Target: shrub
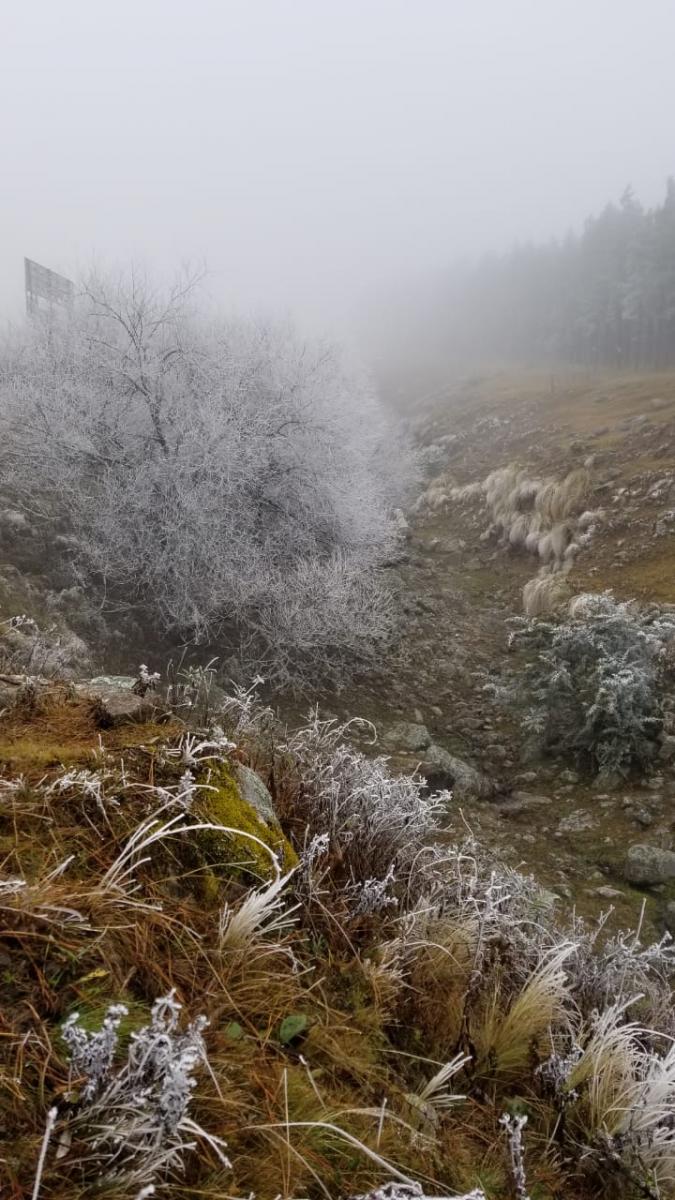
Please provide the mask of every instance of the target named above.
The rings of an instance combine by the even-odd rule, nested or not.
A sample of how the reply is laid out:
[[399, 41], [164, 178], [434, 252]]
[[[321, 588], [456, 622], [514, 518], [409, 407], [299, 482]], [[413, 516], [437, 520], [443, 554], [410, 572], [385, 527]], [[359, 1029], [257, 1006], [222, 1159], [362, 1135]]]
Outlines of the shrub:
[[525, 723], [533, 747], [540, 751], [562, 755], [574, 755], [580, 762], [602, 776], [624, 775], [633, 767], [644, 767], [654, 756], [663, 721], [664, 675], [667, 665], [666, 648], [675, 635], [675, 617], [641, 610], [633, 603], [619, 602], [609, 593], [574, 598], [568, 618], [558, 622], [516, 618], [510, 644], [534, 655], [505, 694], [509, 702], [525, 700], [529, 708]]
[[378, 568], [390, 553], [396, 531], [392, 508], [405, 483], [404, 459], [388, 441], [386, 422], [368, 383], [333, 346], [304, 344], [289, 327], [238, 319], [214, 321], [194, 311], [194, 280], [161, 295], [133, 277], [129, 284], [91, 280], [69, 316], [31, 324], [8, 350], [0, 370], [1, 465], [18, 509], [30, 510], [32, 523], [67, 546], [82, 584], [119, 608], [136, 608], [149, 626], [197, 639], [224, 640], [238, 647], [249, 666], [273, 662], [281, 678], [372, 652], [392, 632], [392, 608]]

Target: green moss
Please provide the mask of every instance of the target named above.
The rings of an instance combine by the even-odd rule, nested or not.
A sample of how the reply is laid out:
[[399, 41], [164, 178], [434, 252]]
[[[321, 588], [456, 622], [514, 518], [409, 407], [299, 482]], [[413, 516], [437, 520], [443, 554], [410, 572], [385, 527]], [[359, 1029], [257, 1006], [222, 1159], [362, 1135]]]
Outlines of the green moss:
[[213, 830], [199, 831], [196, 835], [196, 843], [205, 863], [215, 875], [252, 877], [257, 880], [273, 878], [274, 872], [272, 860], [264, 846], [270, 847], [278, 856], [283, 869], [288, 870], [298, 862], [297, 855], [284, 835], [269, 828], [249, 803], [242, 797], [230, 765], [223, 763], [211, 768], [204, 782], [209, 786], [201, 794], [194, 811], [198, 819], [241, 831], [241, 835]]

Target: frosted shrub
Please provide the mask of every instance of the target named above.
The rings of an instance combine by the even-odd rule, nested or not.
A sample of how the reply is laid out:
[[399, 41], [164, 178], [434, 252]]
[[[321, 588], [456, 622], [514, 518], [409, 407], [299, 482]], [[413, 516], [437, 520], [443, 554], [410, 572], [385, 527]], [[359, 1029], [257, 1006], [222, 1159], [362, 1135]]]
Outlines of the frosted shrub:
[[391, 635], [391, 606], [378, 567], [386, 561], [397, 538], [394, 510], [406, 481], [407, 460], [392, 443], [388, 423], [366, 379], [335, 347], [303, 342], [287, 324], [264, 324], [242, 319], [216, 320], [196, 314], [193, 281], [181, 282], [163, 296], [136, 277], [127, 284], [90, 280], [69, 318], [31, 325], [0, 365], [1, 469], [12, 485], [17, 505], [29, 505], [34, 524], [45, 533], [68, 531], [82, 584], [121, 606], [134, 607], [149, 625], [201, 640], [224, 641], [250, 666], [264, 662], [283, 680], [369, 654]]
[[525, 723], [533, 748], [549, 753], [575, 756], [581, 764], [603, 776], [624, 775], [634, 766], [644, 766], [653, 758], [662, 726], [663, 679], [666, 666], [666, 648], [675, 635], [675, 617], [643, 613], [633, 604], [616, 601], [610, 593], [576, 598], [570, 617], [560, 622], [517, 619], [510, 645], [533, 656], [504, 698], [529, 705]]
[[80, 1025], [77, 1012], [63, 1026], [63, 1038], [70, 1052], [72, 1075], [85, 1079], [72, 1120], [72, 1134], [87, 1144], [83, 1154], [89, 1163], [96, 1160], [104, 1177], [138, 1185], [149, 1184], [170, 1168], [180, 1168], [185, 1151], [194, 1147], [194, 1137], [207, 1140], [225, 1166], [229, 1165], [222, 1151], [223, 1144], [189, 1118], [188, 1110], [197, 1068], [206, 1061], [203, 1035], [207, 1020], [202, 1016], [181, 1031], [179, 1027], [180, 1007], [172, 992], [154, 1003], [150, 1023], [131, 1035], [125, 1063], [115, 1068], [120, 1022], [128, 1011], [122, 1004], [109, 1007], [100, 1032], [90, 1033]]
[[414, 871], [414, 867], [438, 821], [440, 813], [449, 800], [449, 793], [426, 794], [423, 781], [409, 776], [393, 776], [384, 758], [370, 759], [343, 741], [349, 727], [331, 721], [321, 722], [316, 714], [311, 724], [293, 736], [286, 746], [302, 782], [301, 813], [306, 822], [307, 853], [316, 856], [318, 846], [328, 847], [331, 862], [339, 862], [341, 876], [351, 905], [356, 912], [373, 912], [394, 906], [394, 886], [403, 887], [409, 896], [424, 886], [423, 873]]

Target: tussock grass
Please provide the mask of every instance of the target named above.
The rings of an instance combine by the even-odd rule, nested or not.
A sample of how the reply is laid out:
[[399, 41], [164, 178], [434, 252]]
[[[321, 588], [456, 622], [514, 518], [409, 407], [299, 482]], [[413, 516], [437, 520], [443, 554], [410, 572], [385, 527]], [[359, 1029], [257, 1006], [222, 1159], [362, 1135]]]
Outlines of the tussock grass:
[[[188, 746], [195, 774], [190, 790], [184, 788], [185, 744], [170, 727], [139, 745], [135, 729], [92, 738], [80, 756], [82, 728], [73, 729], [76, 767], [44, 767], [17, 780], [7, 769], [0, 788], [0, 954], [4, 992], [0, 1020], [0, 1123], [7, 1148], [0, 1165], [3, 1195], [51, 1200], [136, 1200], [150, 1186], [166, 1197], [365, 1197], [392, 1182], [407, 1196], [479, 1195], [492, 1200], [514, 1195], [513, 1155], [500, 1120], [507, 1111], [521, 1130], [530, 1193], [573, 1200], [634, 1194], [638, 1184], [665, 1198], [674, 1166], [671, 1123], [675, 1058], [664, 1038], [648, 1030], [666, 1006], [669, 970], [664, 947], [643, 952], [636, 936], [606, 950], [577, 924], [566, 932], [556, 926], [532, 881], [488, 862], [473, 842], [450, 847], [433, 842], [442, 801], [425, 796], [415, 780], [391, 780], [384, 761], [367, 762], [348, 745], [348, 730], [314, 721], [292, 736], [260, 736], [254, 701], [244, 693], [228, 710], [234, 718], [219, 750], [206, 733]], [[192, 809], [217, 757], [256, 762], [273, 783], [278, 812], [300, 858], [296, 868], [256, 884], [225, 862], [216, 868], [199, 858], [197, 835], [205, 824]], [[649, 982], [637, 1023], [634, 993], [620, 995], [619, 977], [629, 990], [637, 979]], [[86, 1046], [110, 1045], [94, 1085]], [[162, 1045], [181, 1067], [168, 1071]], [[161, 997], [167, 1025], [152, 1014]], [[112, 1004], [114, 1038], [104, 1041]], [[168, 1079], [176, 1102], [168, 1117]], [[527, 1126], [515, 1120], [525, 1107]]]

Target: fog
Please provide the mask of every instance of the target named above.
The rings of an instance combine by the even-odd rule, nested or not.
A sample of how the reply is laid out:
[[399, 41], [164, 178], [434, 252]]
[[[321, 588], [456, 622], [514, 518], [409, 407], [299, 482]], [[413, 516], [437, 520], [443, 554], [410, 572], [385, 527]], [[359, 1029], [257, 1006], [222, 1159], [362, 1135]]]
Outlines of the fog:
[[22, 311], [24, 254], [72, 276], [92, 260], [142, 263], [161, 272], [181, 261], [207, 262], [212, 295], [229, 304], [290, 310], [310, 325], [346, 329], [373, 295], [447, 267], [456, 256], [503, 249], [518, 240], [562, 234], [632, 184], [645, 204], [656, 200], [675, 165], [673, 146], [675, 8], [669, 0], [474, 0], [212, 0], [118, 0], [111, 6], [84, 0], [28, 0], [23, 6], [4, 4], [0, 67], [3, 121], [0, 238], [0, 312], [9, 317]]

